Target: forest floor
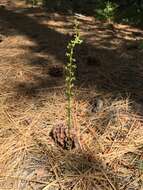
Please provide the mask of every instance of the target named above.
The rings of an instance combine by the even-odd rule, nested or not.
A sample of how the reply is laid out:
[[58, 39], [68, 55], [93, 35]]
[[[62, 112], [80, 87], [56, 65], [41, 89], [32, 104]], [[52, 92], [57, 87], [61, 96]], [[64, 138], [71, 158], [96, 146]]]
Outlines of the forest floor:
[[[17, 190], [111, 190], [143, 190], [143, 87], [143, 30], [132, 26], [114, 23], [110, 24], [96, 20], [96, 18], [78, 14], [72, 15], [49, 11], [39, 7], [33, 7], [25, 5], [22, 1], [13, 1], [1, 0], [0, 3], [0, 190], [6, 189]], [[80, 32], [83, 43], [76, 50], [76, 57], [78, 69], [73, 106], [73, 114], [74, 128], [79, 144], [74, 150], [66, 150], [55, 143], [48, 133], [56, 126], [62, 123], [66, 126], [66, 109], [65, 88], [63, 70], [66, 61], [65, 56], [67, 43], [72, 38], [73, 34], [74, 19], [78, 20], [80, 28]], [[60, 135], [55, 137], [60, 139]]]

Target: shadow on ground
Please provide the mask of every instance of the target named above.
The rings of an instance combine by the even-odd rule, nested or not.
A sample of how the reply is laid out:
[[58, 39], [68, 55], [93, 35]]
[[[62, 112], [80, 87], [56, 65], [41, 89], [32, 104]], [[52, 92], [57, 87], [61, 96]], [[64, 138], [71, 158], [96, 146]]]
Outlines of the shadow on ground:
[[[109, 93], [115, 94], [121, 93], [124, 97], [124, 95], [129, 94], [131, 98], [143, 101], [142, 97], [143, 89], [143, 75], [142, 66], [143, 62], [142, 55], [142, 50], [138, 48], [138, 45], [128, 45], [128, 43], [133, 42], [133, 40], [125, 39], [122, 35], [118, 35], [119, 29], [106, 27], [100, 23], [100, 29], [97, 33], [94, 29], [92, 34], [87, 34], [91, 27], [88, 27], [84, 42], [81, 46], [77, 48], [78, 76], [77, 86], [83, 86], [88, 88], [89, 86], [102, 92], [103, 91]], [[54, 77], [50, 80], [46, 73], [48, 73], [49, 65], [52, 63], [46, 57], [47, 55], [53, 57], [55, 63], [61, 65], [65, 64], [66, 61], [65, 58], [66, 47], [68, 42], [71, 38], [72, 25], [70, 25], [67, 33], [62, 33], [53, 28], [49, 27], [45, 24], [39, 22], [40, 18], [32, 16], [29, 13], [27, 14], [20, 11], [15, 11], [1, 7], [0, 8], [0, 20], [7, 22], [7, 27], [14, 28], [17, 32], [17, 34], [26, 36], [32, 41], [33, 41], [35, 45], [29, 48], [31, 52], [34, 56], [29, 59], [28, 63], [37, 67], [37, 69], [42, 67], [45, 74], [45, 76], [43, 77], [36, 78], [36, 82], [34, 84], [29, 81], [26, 83], [19, 83], [17, 86], [17, 92], [28, 92], [32, 96], [36, 96], [40, 89], [55, 86], [60, 79], [63, 83], [63, 77], [59, 78]], [[135, 36], [139, 36], [143, 37], [142, 33], [138, 34], [131, 31], [131, 35], [134, 38], [138, 38]], [[42, 53], [46, 56], [41, 58], [36, 55]], [[87, 23], [85, 21], [85, 28], [87, 27]], [[95, 24], [96, 29], [99, 28]], [[104, 34], [104, 30], [108, 31]], [[87, 36], [89, 40], [85, 40]], [[51, 19], [47, 17], [46, 20]], [[136, 40], [137, 43], [140, 40]]]
[[[24, 170], [21, 174], [24, 174], [25, 170], [27, 174], [26, 178], [30, 175], [30, 179], [34, 179], [32, 180], [26, 181], [18, 179], [21, 188], [24, 189], [31, 187], [39, 189], [43, 189], [44, 188], [56, 190], [59, 189], [80, 189], [84, 190], [97, 188], [106, 190], [113, 189], [119, 189], [122, 185], [126, 190], [126, 185], [124, 184], [126, 180], [124, 177], [118, 176], [108, 167], [106, 170], [102, 163], [95, 159], [91, 157], [91, 154], [86, 152], [76, 152], [78, 153], [70, 152], [65, 152], [57, 149], [53, 150], [48, 149], [43, 151], [45, 152], [38, 155], [33, 155], [33, 159], [31, 159], [31, 163], [27, 166], [30, 168], [24, 168]], [[40, 145], [39, 149], [42, 150], [42, 148]], [[26, 177], [23, 175], [22, 179]], [[55, 180], [52, 179], [55, 178]]]

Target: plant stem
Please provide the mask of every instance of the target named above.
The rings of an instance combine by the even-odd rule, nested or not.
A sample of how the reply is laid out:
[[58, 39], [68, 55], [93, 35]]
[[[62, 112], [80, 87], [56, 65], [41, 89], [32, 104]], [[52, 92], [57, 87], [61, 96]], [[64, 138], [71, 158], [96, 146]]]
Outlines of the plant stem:
[[66, 87], [67, 104], [67, 117], [68, 133], [69, 138], [70, 136], [70, 132], [72, 125], [72, 103], [73, 89], [75, 78], [75, 72], [76, 66], [74, 56], [74, 49], [77, 44], [81, 44], [83, 42], [80, 40], [80, 36], [78, 30], [78, 25], [76, 21], [75, 23], [75, 34], [73, 40], [72, 40], [68, 43], [66, 57], [67, 55], [68, 61], [66, 67], [65, 65], [65, 69], [66, 73], [65, 71], [66, 77], [65, 75]]

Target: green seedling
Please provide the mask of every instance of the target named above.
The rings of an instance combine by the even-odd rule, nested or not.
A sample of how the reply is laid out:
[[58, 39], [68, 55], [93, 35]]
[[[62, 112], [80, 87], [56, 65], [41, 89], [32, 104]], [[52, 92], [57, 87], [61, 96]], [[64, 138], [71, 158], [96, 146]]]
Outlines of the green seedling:
[[97, 16], [99, 18], [104, 19], [108, 21], [108, 23], [111, 23], [114, 19], [115, 15], [118, 5], [109, 1], [108, 1], [104, 3], [102, 3], [100, 8], [96, 10]]
[[66, 89], [67, 105], [66, 110], [67, 108], [67, 118], [68, 134], [70, 138], [70, 132], [72, 125], [72, 98], [74, 94], [73, 91], [74, 83], [76, 79], [75, 74], [76, 68], [77, 70], [76, 59], [74, 57], [74, 51], [76, 46], [82, 43], [82, 41], [80, 37], [79, 28], [78, 30], [79, 25], [77, 21], [75, 21], [74, 32], [74, 36], [72, 40], [68, 43], [67, 48], [66, 56], [67, 58], [67, 63], [65, 67], [65, 77]]

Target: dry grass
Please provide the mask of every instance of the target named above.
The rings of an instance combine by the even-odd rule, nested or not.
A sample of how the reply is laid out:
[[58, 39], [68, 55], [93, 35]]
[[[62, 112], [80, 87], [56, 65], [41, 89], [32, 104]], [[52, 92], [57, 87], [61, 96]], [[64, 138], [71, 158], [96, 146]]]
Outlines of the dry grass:
[[[141, 189], [142, 175], [142, 168], [140, 168], [142, 160], [143, 137], [142, 122], [139, 116], [133, 113], [132, 108], [128, 99], [123, 99], [115, 100], [108, 97], [110, 96], [104, 98], [104, 107], [102, 111], [98, 113], [90, 113], [88, 109], [88, 100], [75, 101], [74, 106], [74, 126], [76, 127], [81, 146], [78, 148], [71, 151], [67, 151], [63, 150], [54, 143], [49, 136], [49, 133], [52, 128], [58, 121], [65, 122], [65, 102], [62, 89], [57, 91], [52, 90], [50, 91], [47, 99], [44, 98], [44, 104], [37, 109], [37, 106], [30, 103], [25, 104], [25, 109], [21, 108], [21, 101], [14, 102], [10, 111], [8, 104], [9, 96], [6, 103], [1, 97], [1, 103], [0, 140], [1, 144], [0, 145], [1, 189], [6, 189], [10, 188], [16, 190], [21, 190], [40, 189], [44, 190], [53, 189], [73, 189], [77, 190], [102, 189], [128, 189], [132, 186], [136, 189]], [[84, 93], [82, 90], [82, 93], [78, 91], [79, 98]], [[42, 93], [38, 95], [42, 102]], [[87, 98], [93, 97], [93, 93]]]
[[[142, 91], [139, 85], [138, 89], [137, 82], [142, 82], [142, 52], [133, 51], [129, 52], [123, 48], [126, 43], [125, 39], [134, 41], [133, 28], [126, 26], [115, 25], [115, 35], [113, 31], [105, 30], [103, 23], [93, 22], [88, 17], [80, 18], [82, 34], [87, 41], [91, 46], [87, 53], [87, 44], [79, 56], [83, 56], [82, 62], [81, 71], [84, 70], [83, 76], [90, 80], [93, 77], [95, 83], [91, 88], [85, 89], [76, 89], [76, 98], [74, 102], [73, 120], [80, 146], [74, 150], [68, 151], [62, 149], [55, 144], [50, 137], [49, 133], [56, 124], [61, 122], [66, 123], [66, 116], [65, 109], [66, 103], [64, 94], [63, 79], [51, 78], [48, 74], [49, 65], [61, 64], [61, 60], [53, 56], [48, 52], [41, 51], [36, 53], [36, 50], [41, 48], [40, 44], [46, 44], [45, 39], [41, 33], [38, 39], [29, 37], [21, 33], [4, 21], [0, 19], [0, 23], [3, 27], [0, 30], [6, 36], [4, 41], [0, 45], [0, 151], [0, 190], [6, 189], [17, 190], [113, 190], [143, 190], [143, 129], [142, 118], [133, 106], [134, 104], [128, 96], [124, 97], [120, 96], [113, 97], [112, 90], [115, 84], [115, 89], [120, 91], [126, 89], [131, 93], [139, 95], [142, 99]], [[71, 18], [65, 17], [58, 14], [47, 14], [42, 12], [37, 14], [31, 13], [32, 16], [49, 28], [62, 34], [68, 33], [72, 29], [65, 26], [71, 25]], [[98, 113], [91, 113], [89, 102], [97, 96], [100, 96], [104, 102], [104, 106]], [[96, 58], [100, 57], [99, 64], [97, 58], [97, 67], [95, 59], [95, 66], [86, 65], [86, 53], [96, 55]], [[35, 31], [30, 24], [26, 26], [28, 17], [26, 17], [24, 25], [32, 31]], [[106, 94], [102, 93], [103, 89], [99, 89], [100, 86], [105, 86]], [[54, 43], [49, 45], [51, 49], [56, 44]], [[61, 53], [64, 57], [63, 49], [60, 46]], [[112, 52], [109, 47], [118, 50]], [[46, 66], [42, 66], [43, 62], [46, 62]], [[46, 30], [46, 28], [42, 28], [41, 32]], [[100, 52], [96, 48], [101, 48]], [[97, 90], [92, 90], [94, 86]]]

